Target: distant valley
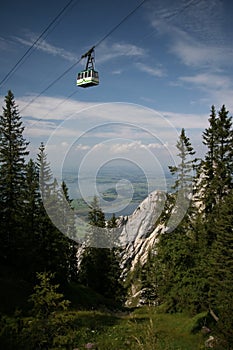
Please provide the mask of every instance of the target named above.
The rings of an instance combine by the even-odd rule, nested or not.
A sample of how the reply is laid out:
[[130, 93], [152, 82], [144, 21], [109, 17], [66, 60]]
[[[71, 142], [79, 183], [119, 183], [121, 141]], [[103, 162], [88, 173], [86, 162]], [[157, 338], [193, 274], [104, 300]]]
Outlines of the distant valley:
[[[81, 183], [82, 187], [80, 191], [80, 182], [79, 175], [74, 171], [63, 171], [63, 179], [66, 183], [69, 189], [69, 194], [73, 201], [73, 205], [78, 216], [86, 216], [89, 209], [86, 201], [87, 197], [89, 204], [95, 194], [89, 190], [95, 186], [98, 193], [98, 197], [103, 199], [105, 202], [109, 202], [109, 206], [123, 193], [124, 196], [131, 198], [130, 203], [122, 210], [116, 213], [117, 216], [122, 215], [130, 215], [147, 195], [154, 190], [171, 191], [173, 180], [168, 172], [163, 176], [160, 174], [157, 175], [152, 173], [146, 174], [138, 166], [105, 166], [98, 171], [96, 178], [91, 177], [88, 173], [84, 179], [83, 177]], [[83, 192], [85, 192], [85, 198], [83, 198]], [[106, 217], [111, 216], [108, 213]]]

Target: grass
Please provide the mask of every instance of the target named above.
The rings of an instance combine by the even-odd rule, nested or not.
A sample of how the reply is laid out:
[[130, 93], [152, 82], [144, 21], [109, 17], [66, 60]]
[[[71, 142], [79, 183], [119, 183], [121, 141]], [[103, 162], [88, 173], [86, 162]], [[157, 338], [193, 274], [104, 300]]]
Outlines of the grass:
[[197, 321], [200, 317], [191, 318], [183, 314], [170, 314], [158, 313], [154, 307], [143, 307], [132, 312], [118, 313], [110, 313], [94, 311], [81, 311], [76, 313], [79, 332], [77, 339], [77, 347], [82, 350], [85, 344], [89, 342], [97, 344], [99, 350], [121, 350], [125, 349], [132, 350], [193, 350], [204, 349], [204, 338], [200, 331], [194, 334], [192, 331], [196, 326]]
[[[206, 314], [200, 314], [193, 317], [183, 314], [168, 314], [158, 307], [144, 307], [119, 311], [113, 311], [113, 306], [111, 302], [82, 286], [78, 285], [72, 285], [66, 291], [65, 298], [71, 300], [72, 308], [64, 313], [72, 318], [71, 333], [75, 344], [74, 348], [85, 349], [85, 344], [90, 343], [97, 344], [99, 350], [195, 350], [204, 349], [204, 337], [200, 330], [202, 320]], [[5, 288], [1, 288], [0, 295], [2, 300], [0, 311], [4, 314], [13, 315], [13, 307], [17, 305], [17, 309], [23, 308], [25, 310], [27, 296], [31, 286], [23, 284], [20, 280], [17, 284], [9, 279], [5, 284]], [[90, 310], [93, 306], [96, 310]]]

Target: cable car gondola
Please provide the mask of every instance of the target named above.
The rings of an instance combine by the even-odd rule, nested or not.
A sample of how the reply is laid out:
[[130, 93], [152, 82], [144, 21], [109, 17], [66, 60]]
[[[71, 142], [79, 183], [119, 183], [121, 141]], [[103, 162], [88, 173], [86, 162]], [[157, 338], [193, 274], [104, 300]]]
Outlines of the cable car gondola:
[[78, 73], [77, 80], [77, 86], [85, 88], [88, 87], [95, 86], [99, 84], [99, 76], [98, 72], [94, 69], [94, 45], [88, 52], [81, 56], [83, 57], [80, 58], [85, 58], [87, 57], [86, 69]]

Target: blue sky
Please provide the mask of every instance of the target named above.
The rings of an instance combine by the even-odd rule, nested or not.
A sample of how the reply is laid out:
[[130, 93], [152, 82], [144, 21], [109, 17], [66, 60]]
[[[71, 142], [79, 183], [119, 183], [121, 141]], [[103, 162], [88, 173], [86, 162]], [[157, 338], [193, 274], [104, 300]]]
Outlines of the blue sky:
[[[232, 23], [233, 2], [225, 0], [148, 0], [104, 40], [105, 36], [126, 16], [139, 5], [140, 1], [76, 0], [46, 35], [29, 56], [0, 88], [0, 100], [2, 106], [4, 97], [10, 88], [13, 92], [26, 128], [25, 135], [30, 142], [31, 155], [35, 154], [41, 141], [46, 144], [49, 159], [55, 170], [64, 171], [64, 166], [76, 168], [81, 165], [88, 170], [87, 164], [92, 166], [95, 170], [114, 159], [127, 159], [136, 163], [142, 168], [155, 169], [160, 172], [173, 162], [176, 153], [175, 144], [181, 128], [185, 130], [199, 156], [203, 153], [201, 134], [208, 125], [208, 118], [211, 105], [215, 104], [217, 111], [224, 103], [232, 115], [233, 105], [233, 58]], [[0, 81], [4, 77], [43, 31], [69, 1], [44, 1], [14, 1], [1, 3], [0, 42]], [[84, 59], [42, 95], [37, 96], [78, 60], [82, 54], [100, 42], [95, 51], [95, 64], [100, 76], [100, 86], [86, 89], [76, 87], [76, 77], [78, 72], [85, 67]]]

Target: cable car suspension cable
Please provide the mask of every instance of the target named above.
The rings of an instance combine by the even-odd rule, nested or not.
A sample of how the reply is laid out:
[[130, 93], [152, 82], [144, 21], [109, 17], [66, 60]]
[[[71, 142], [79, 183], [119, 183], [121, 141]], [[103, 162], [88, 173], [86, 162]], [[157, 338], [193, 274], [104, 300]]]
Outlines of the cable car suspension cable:
[[132, 15], [148, 0], [144, 0], [126, 16], [115, 26], [100, 40], [97, 42], [98, 43], [91, 48], [86, 54], [82, 55], [80, 59], [79, 59], [74, 63], [66, 70], [59, 76], [53, 81], [43, 90], [25, 105], [20, 111], [20, 113], [21, 113], [33, 103], [38, 98], [42, 95], [50, 88], [62, 78], [71, 70], [78, 64], [79, 64], [83, 57], [85, 55], [91, 50], [98, 46], [105, 40], [117, 29]]
[[70, 0], [63, 8], [55, 17], [50, 23], [37, 38], [26, 51], [23, 55], [15, 64], [0, 82], [0, 86], [10, 78], [15, 72], [25, 61], [31, 54], [33, 49], [37, 46], [40, 40], [49, 30], [55, 22], [59, 21], [58, 20], [64, 13], [67, 9], [74, 1], [76, 2], [77, 0]]

